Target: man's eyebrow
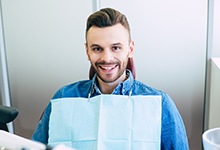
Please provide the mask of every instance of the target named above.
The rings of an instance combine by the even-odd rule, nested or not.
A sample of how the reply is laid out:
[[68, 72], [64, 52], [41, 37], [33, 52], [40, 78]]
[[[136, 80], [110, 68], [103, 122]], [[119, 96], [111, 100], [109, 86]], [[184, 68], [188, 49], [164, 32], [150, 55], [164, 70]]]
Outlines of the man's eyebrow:
[[[118, 42], [119, 43], [114, 43], [110, 45], [113, 46], [124, 45], [122, 43]], [[91, 44], [90, 47], [103, 47], [98, 44]]]
[[102, 47], [100, 45], [96, 44], [91, 44], [90, 47]]
[[119, 42], [117, 43], [113, 43], [112, 46], [123, 45], [123, 44]]

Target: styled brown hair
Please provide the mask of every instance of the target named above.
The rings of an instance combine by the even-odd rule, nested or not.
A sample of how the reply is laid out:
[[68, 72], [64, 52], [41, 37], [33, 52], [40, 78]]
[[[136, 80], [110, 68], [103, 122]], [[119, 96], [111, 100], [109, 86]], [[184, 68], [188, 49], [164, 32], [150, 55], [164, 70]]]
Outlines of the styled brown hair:
[[115, 25], [119, 23], [125, 27], [126, 30], [127, 28], [129, 35], [129, 41], [131, 40], [130, 29], [130, 27], [127, 19], [125, 15], [118, 11], [114, 9], [110, 8], [104, 8], [90, 15], [87, 20], [86, 29], [86, 39], [87, 37], [87, 33], [89, 29], [93, 26], [99, 27], [99, 28], [111, 26]]

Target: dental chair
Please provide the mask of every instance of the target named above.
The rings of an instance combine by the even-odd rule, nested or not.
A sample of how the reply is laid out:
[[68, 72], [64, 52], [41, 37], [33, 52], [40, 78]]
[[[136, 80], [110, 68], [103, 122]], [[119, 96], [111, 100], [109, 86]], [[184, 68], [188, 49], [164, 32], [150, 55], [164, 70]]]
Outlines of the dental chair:
[[6, 124], [11, 122], [17, 117], [18, 113], [18, 109], [13, 107], [6, 106], [0, 105], [0, 130], [3, 130], [8, 132], [9, 131], [7, 126], [8, 125]]
[[[135, 80], [136, 76], [136, 72], [133, 59], [132, 57], [129, 57], [128, 62], [126, 69], [129, 69], [131, 71], [134, 78]], [[91, 67], [90, 66], [89, 75], [89, 79], [92, 79], [95, 73], [94, 69]]]
[[17, 116], [19, 112], [17, 108], [6, 106], [0, 105], [0, 150], [20, 150], [24, 149], [24, 150], [28, 149], [26, 150], [51, 150], [51, 148], [45, 145], [38, 142], [32, 141], [30, 140], [9, 132], [7, 125], [7, 123], [9, 123], [13, 121]]

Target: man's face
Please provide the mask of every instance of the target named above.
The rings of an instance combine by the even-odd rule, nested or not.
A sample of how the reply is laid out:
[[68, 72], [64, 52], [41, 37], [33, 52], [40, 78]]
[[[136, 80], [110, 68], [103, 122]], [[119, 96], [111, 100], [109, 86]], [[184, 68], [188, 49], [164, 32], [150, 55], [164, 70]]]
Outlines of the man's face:
[[86, 51], [89, 61], [90, 61], [93, 68], [96, 72], [98, 76], [98, 78], [102, 80], [103, 82], [108, 83], [119, 82], [124, 80], [126, 76], [125, 71], [127, 65], [128, 59], [128, 57], [132, 57], [133, 53], [134, 46], [134, 42], [133, 41], [129, 42], [129, 34], [127, 30], [120, 24], [116, 24], [116, 25], [108, 27], [100, 28], [94, 26], [89, 29], [87, 33], [87, 38]]

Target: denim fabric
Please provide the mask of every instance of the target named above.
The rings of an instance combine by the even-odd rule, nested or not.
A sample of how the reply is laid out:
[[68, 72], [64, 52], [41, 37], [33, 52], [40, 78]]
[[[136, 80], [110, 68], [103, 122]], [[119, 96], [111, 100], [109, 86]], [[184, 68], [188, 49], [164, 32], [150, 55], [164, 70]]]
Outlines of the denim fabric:
[[[158, 95], [162, 96], [162, 112], [161, 147], [162, 150], [189, 150], [187, 137], [184, 124], [180, 115], [173, 101], [170, 96], [163, 92], [154, 88], [148, 86], [134, 79], [131, 72], [127, 70], [128, 79], [123, 82], [119, 83], [112, 93], [116, 95]], [[63, 87], [56, 92], [52, 99], [54, 100], [58, 98], [79, 97], [89, 98], [101, 94], [96, 82], [96, 76], [91, 80], [85, 80], [74, 83]], [[48, 142], [48, 132], [49, 118], [51, 110], [51, 103], [49, 103], [43, 114], [43, 115], [31, 139], [47, 144]]]

